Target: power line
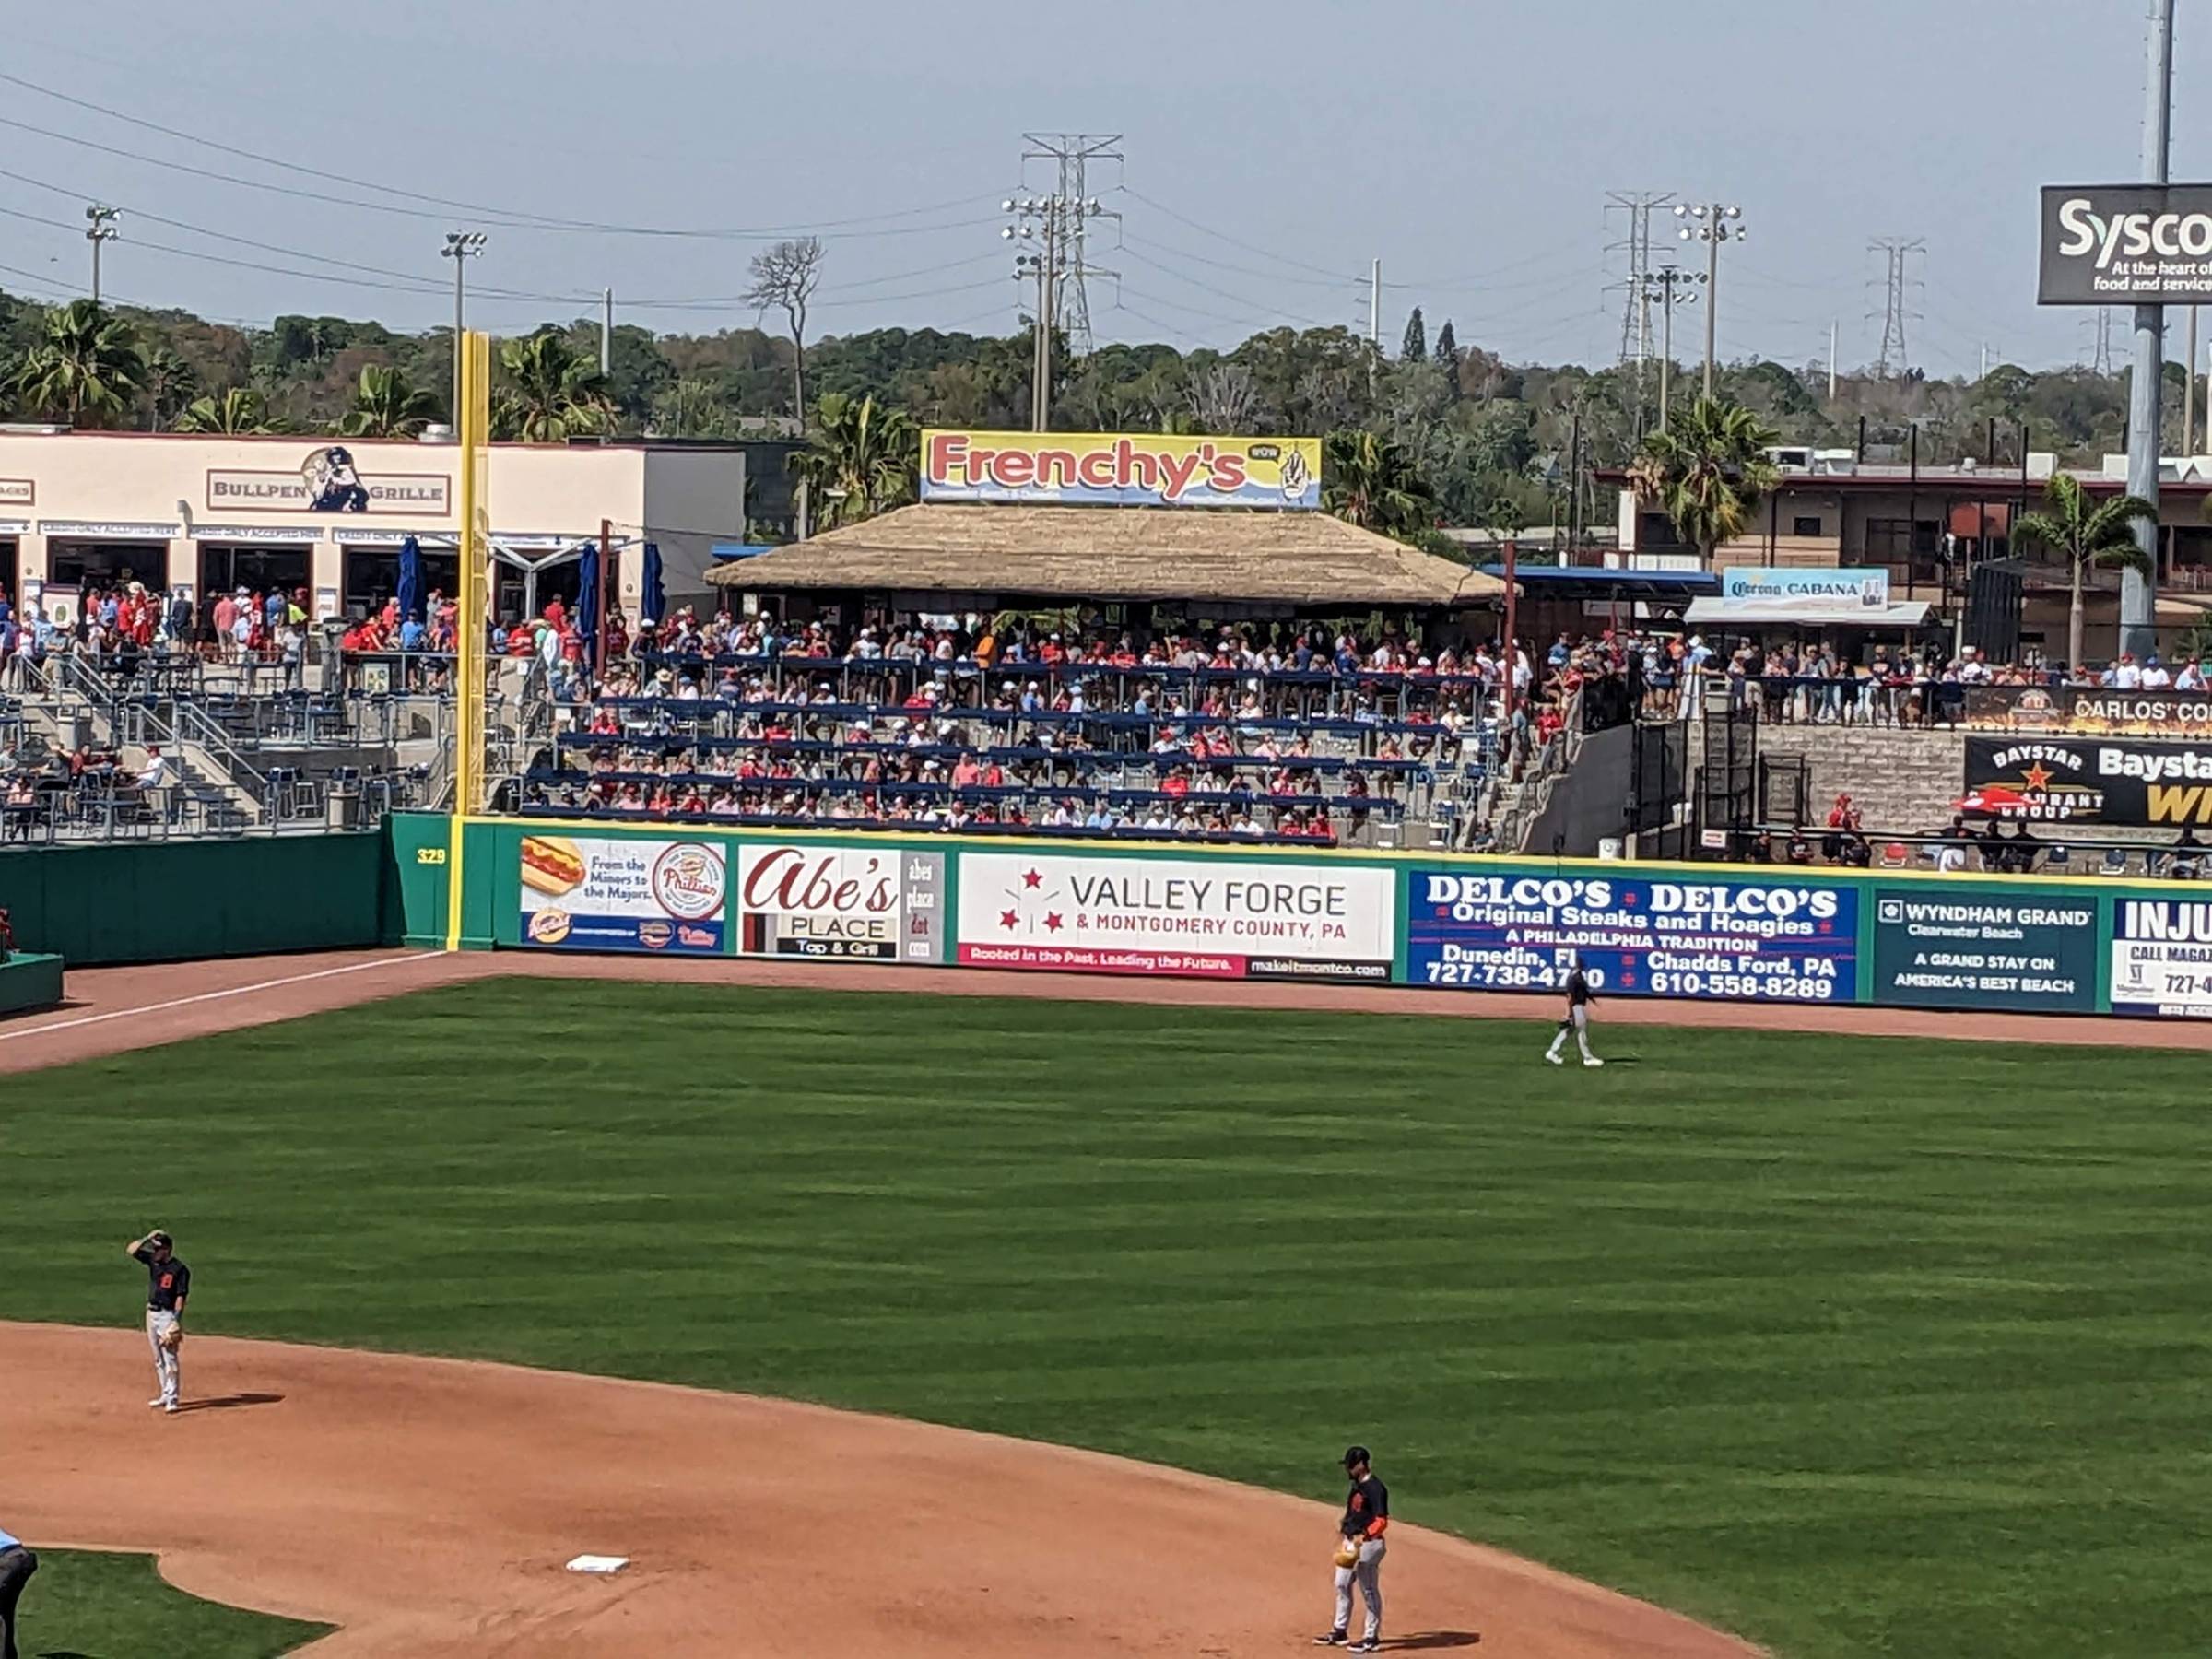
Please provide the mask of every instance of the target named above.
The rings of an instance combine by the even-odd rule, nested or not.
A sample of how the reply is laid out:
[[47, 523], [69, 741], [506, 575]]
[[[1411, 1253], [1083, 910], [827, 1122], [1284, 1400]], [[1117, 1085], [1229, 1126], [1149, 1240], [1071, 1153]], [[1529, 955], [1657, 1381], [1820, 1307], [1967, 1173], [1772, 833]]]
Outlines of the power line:
[[[646, 226], [561, 218], [522, 211], [481, 206], [333, 173], [206, 139], [64, 94], [0, 71], [0, 83], [26, 88], [166, 135], [280, 170], [434, 206], [409, 206], [276, 183], [150, 155], [3, 115], [0, 125], [131, 161], [210, 181], [320, 204], [442, 222], [460, 211], [497, 228], [531, 231], [704, 240], [768, 241], [793, 234], [814, 233], [827, 241], [926, 233], [994, 222], [989, 217], [922, 226], [890, 225], [886, 223], [974, 205], [983, 199], [971, 194], [925, 206], [821, 222], [818, 227], [794, 225], [745, 228]], [[886, 228], [864, 230], [848, 228], [880, 224]]]
[[1653, 268], [1650, 242], [1650, 221], [1653, 209], [1673, 203], [1673, 193], [1609, 192], [1605, 211], [1626, 215], [1626, 236], [1606, 245], [1606, 253], [1625, 253], [1626, 274], [1623, 282], [1607, 287], [1625, 289], [1618, 362], [1623, 366], [1635, 365], [1640, 381], [1651, 349], [1650, 276]]

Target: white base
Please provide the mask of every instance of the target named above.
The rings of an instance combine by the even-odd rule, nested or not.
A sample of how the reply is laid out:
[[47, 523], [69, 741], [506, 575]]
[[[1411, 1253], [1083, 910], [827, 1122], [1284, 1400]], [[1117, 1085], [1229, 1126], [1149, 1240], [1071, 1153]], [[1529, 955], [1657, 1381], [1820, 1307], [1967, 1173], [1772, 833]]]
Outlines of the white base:
[[611, 1574], [618, 1572], [628, 1565], [629, 1559], [626, 1557], [587, 1554], [582, 1554], [566, 1562], [566, 1570], [575, 1572]]

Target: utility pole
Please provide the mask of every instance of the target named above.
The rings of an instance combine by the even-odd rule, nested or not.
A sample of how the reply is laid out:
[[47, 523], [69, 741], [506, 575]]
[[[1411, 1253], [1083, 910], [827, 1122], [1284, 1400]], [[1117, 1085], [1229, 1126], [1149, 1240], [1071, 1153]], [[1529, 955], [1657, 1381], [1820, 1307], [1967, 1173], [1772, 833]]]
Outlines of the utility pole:
[[1662, 336], [1660, 356], [1658, 430], [1665, 431], [1667, 426], [1673, 359], [1672, 338], [1672, 314], [1676, 303], [1695, 303], [1699, 288], [1708, 280], [1704, 274], [1688, 272], [1672, 265], [1649, 272], [1644, 279], [1649, 297], [1658, 298], [1662, 308]]
[[1060, 205], [1053, 282], [1056, 296], [1055, 310], [1047, 315], [1058, 323], [1065, 312], [1065, 329], [1074, 353], [1086, 356], [1094, 346], [1086, 280], [1092, 276], [1118, 278], [1119, 273], [1091, 264], [1087, 257], [1087, 226], [1094, 218], [1119, 221], [1121, 214], [1104, 208], [1088, 182], [1090, 164], [1111, 162], [1118, 169], [1124, 161], [1119, 135], [1029, 133], [1023, 135], [1022, 176], [1026, 189], [1030, 162], [1053, 162], [1057, 173], [1048, 199]]
[[86, 207], [86, 217], [88, 222], [86, 235], [91, 249], [91, 271], [90, 298], [97, 307], [101, 299], [101, 245], [119, 235], [116, 223], [120, 216], [118, 210], [111, 206], [95, 204]]
[[1925, 254], [1924, 239], [1877, 238], [1867, 243], [1868, 251], [1883, 254], [1886, 262], [1883, 332], [1876, 367], [1877, 377], [1888, 378], [1893, 367], [1900, 376], [1910, 369], [1907, 341], [1907, 321], [1919, 315], [1908, 308], [1908, 288], [1919, 285], [1908, 276], [1908, 259], [1914, 253]]
[[1831, 405], [1836, 401], [1838, 391], [1838, 355], [1839, 320], [1831, 319], [1829, 346], [1828, 363], [1828, 400]]
[[466, 258], [481, 255], [488, 240], [487, 234], [479, 231], [453, 231], [447, 233], [441, 256], [453, 260], [454, 274], [453, 367], [453, 410], [457, 424], [462, 405], [462, 337], [465, 331], [465, 274]]
[[1040, 432], [1050, 429], [1052, 348], [1056, 292], [1055, 277], [1064, 241], [1065, 206], [1058, 197], [1027, 197], [1006, 200], [1001, 206], [1018, 218], [1001, 231], [1002, 237], [1036, 245], [1034, 251], [1017, 253], [1013, 275], [1017, 280], [1033, 280], [1037, 288], [1033, 309], [1031, 429]]
[[611, 287], [602, 289], [602, 329], [600, 346], [600, 372], [603, 378], [611, 375], [611, 342], [614, 324], [614, 295]]
[[[2134, 366], [2130, 387], [2127, 473], [2127, 491], [2156, 508], [2159, 504], [2163, 370], [2163, 305], [2154, 303], [2136, 306]], [[2169, 183], [2174, 0], [2152, 0], [2147, 43], [2147, 100], [2143, 132], [2143, 171], [2147, 184]], [[2154, 616], [2155, 582], [2134, 570], [2123, 570], [2120, 611], [2120, 649], [2141, 659], [2155, 648]], [[2156, 571], [2161, 529], [2155, 516], [2133, 524], [2137, 544]]]
[[1372, 260], [1371, 269], [1369, 316], [1369, 335], [1371, 347], [1369, 364], [1369, 391], [1371, 398], [1375, 394], [1380, 355], [1380, 334], [1381, 262], [1379, 256]]
[[1717, 204], [1676, 205], [1675, 216], [1683, 222], [1677, 235], [1683, 241], [1702, 241], [1707, 244], [1705, 354], [1702, 394], [1707, 399], [1712, 397], [1717, 340], [1717, 283], [1719, 246], [1728, 241], [1741, 241], [1746, 234], [1739, 206]]
[[[2183, 357], [2183, 419], [2180, 452], [2183, 456], [2193, 455], [2196, 449], [2196, 408], [2195, 365], [2198, 337], [2198, 307], [2192, 304], [2185, 312], [2185, 347]], [[2208, 425], [2212, 425], [2212, 410], [2208, 410]]]

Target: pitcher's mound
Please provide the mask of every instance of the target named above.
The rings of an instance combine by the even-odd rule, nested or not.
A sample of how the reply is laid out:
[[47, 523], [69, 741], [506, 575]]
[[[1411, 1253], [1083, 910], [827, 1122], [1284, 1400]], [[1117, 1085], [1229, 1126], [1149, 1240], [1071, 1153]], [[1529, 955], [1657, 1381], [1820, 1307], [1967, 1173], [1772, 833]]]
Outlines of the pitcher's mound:
[[[739, 1656], [776, 1653], [857, 1659], [1095, 1659], [1099, 1654], [1249, 1655], [1296, 1653], [1329, 1620], [1331, 1508], [1186, 1474], [1065, 1449], [751, 1397], [507, 1367], [194, 1336], [184, 1352], [189, 1409], [172, 1417], [145, 1410], [145, 1343], [135, 1332], [0, 1324], [7, 1362], [9, 1524], [36, 1543], [158, 1551], [168, 1578], [195, 1594], [343, 1626], [314, 1655]], [[1468, 1651], [1471, 1659], [1741, 1659], [1753, 1650], [1686, 1619], [1505, 1555], [1410, 1526], [1394, 1526], [1384, 1581], [1391, 1651]], [[582, 1551], [630, 1558], [611, 1578], [566, 1571]]]

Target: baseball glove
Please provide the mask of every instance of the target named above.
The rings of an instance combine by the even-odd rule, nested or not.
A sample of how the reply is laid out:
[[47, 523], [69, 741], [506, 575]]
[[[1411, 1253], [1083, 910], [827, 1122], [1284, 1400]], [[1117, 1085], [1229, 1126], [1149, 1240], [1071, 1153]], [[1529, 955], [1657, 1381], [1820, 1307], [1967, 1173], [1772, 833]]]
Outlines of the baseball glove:
[[172, 1324], [160, 1334], [160, 1346], [167, 1350], [175, 1351], [181, 1349], [183, 1340], [184, 1334], [181, 1326]]
[[1354, 1538], [1340, 1536], [1334, 1559], [1335, 1567], [1342, 1569], [1356, 1567], [1359, 1559], [1360, 1550], [1359, 1541]]

